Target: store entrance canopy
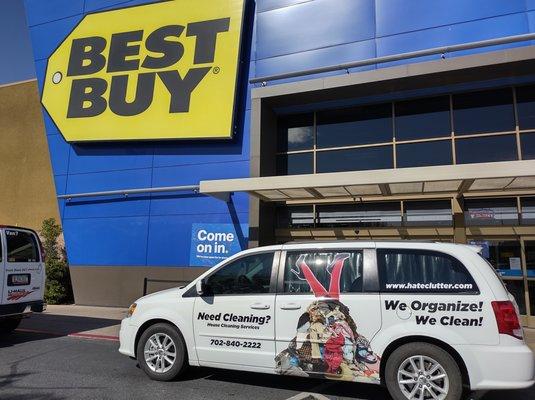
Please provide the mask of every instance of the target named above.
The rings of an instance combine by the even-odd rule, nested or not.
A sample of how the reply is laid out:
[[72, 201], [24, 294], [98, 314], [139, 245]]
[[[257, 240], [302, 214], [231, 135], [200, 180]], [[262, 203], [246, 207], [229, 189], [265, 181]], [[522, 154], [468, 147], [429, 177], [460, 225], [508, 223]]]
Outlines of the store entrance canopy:
[[265, 201], [295, 203], [306, 203], [328, 201], [368, 201], [425, 198], [469, 197], [485, 195], [521, 195], [535, 191], [535, 160], [411, 168], [296, 175], [201, 181], [199, 192], [223, 199], [233, 192], [246, 192]]

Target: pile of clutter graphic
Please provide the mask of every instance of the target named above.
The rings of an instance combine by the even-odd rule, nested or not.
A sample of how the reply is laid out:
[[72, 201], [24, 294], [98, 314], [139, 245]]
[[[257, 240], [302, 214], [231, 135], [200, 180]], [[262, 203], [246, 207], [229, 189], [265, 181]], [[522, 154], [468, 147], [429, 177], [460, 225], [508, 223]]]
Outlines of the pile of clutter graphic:
[[334, 259], [326, 268], [330, 278], [329, 291], [322, 285], [306, 262], [306, 254], [301, 254], [291, 270], [299, 279], [307, 282], [317, 300], [311, 303], [298, 320], [296, 335], [290, 343], [288, 347], [276, 356], [276, 373], [288, 375], [323, 377], [331, 379], [366, 382], [378, 382], [380, 357], [373, 352], [368, 339], [358, 333], [357, 327], [351, 315], [348, 307], [339, 301], [340, 293], [340, 280], [345, 261], [350, 257], [350, 253], [340, 253], [335, 255]]

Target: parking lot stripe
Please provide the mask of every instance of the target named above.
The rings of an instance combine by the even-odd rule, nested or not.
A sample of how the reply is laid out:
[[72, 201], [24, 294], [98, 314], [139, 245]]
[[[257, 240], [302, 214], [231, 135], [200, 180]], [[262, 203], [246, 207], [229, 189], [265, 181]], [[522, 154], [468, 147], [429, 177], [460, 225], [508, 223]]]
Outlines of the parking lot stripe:
[[72, 333], [67, 336], [71, 337], [75, 337], [91, 339], [107, 340], [112, 341], [119, 341], [119, 337], [115, 336], [101, 335], [96, 334], [78, 333]]
[[64, 336], [82, 338], [89, 339], [102, 340], [115, 341], [119, 341], [119, 337], [117, 336], [102, 335], [79, 332], [75, 333], [64, 334], [53, 332], [23, 328], [19, 328], [15, 331], [26, 333], [31, 333], [44, 334], [54, 336]]

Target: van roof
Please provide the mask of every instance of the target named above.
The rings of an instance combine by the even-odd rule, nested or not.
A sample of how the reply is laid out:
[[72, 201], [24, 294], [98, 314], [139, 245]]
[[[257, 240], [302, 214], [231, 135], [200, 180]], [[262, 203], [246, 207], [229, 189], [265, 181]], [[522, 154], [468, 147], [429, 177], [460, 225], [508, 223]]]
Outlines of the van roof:
[[384, 248], [390, 246], [397, 248], [417, 248], [421, 246], [421, 248], [426, 249], [465, 248], [477, 253], [481, 252], [481, 247], [467, 244], [457, 244], [449, 242], [428, 241], [422, 240], [415, 241], [411, 240], [375, 240], [371, 241], [357, 240], [331, 240], [329, 241], [314, 241], [292, 242], [285, 243], [282, 247], [284, 249], [299, 249], [319, 247], [320, 248], [334, 248], [350, 247], [361, 248]]

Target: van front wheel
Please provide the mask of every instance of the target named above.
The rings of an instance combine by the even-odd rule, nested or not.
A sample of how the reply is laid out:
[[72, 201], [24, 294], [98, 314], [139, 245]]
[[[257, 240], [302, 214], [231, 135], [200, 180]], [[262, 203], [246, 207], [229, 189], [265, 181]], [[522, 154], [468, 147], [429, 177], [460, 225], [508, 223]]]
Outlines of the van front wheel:
[[421, 399], [456, 400], [460, 400], [463, 392], [462, 379], [459, 367], [454, 359], [447, 351], [431, 343], [418, 342], [403, 345], [394, 351], [388, 359], [385, 371], [385, 379], [387, 388], [394, 400]]
[[182, 336], [174, 326], [164, 323], [158, 323], [151, 326], [143, 332], [139, 340], [137, 348], [137, 359], [140, 366], [149, 377], [154, 380], [165, 381], [171, 380], [178, 376], [185, 368], [187, 364], [186, 351], [186, 347]]

